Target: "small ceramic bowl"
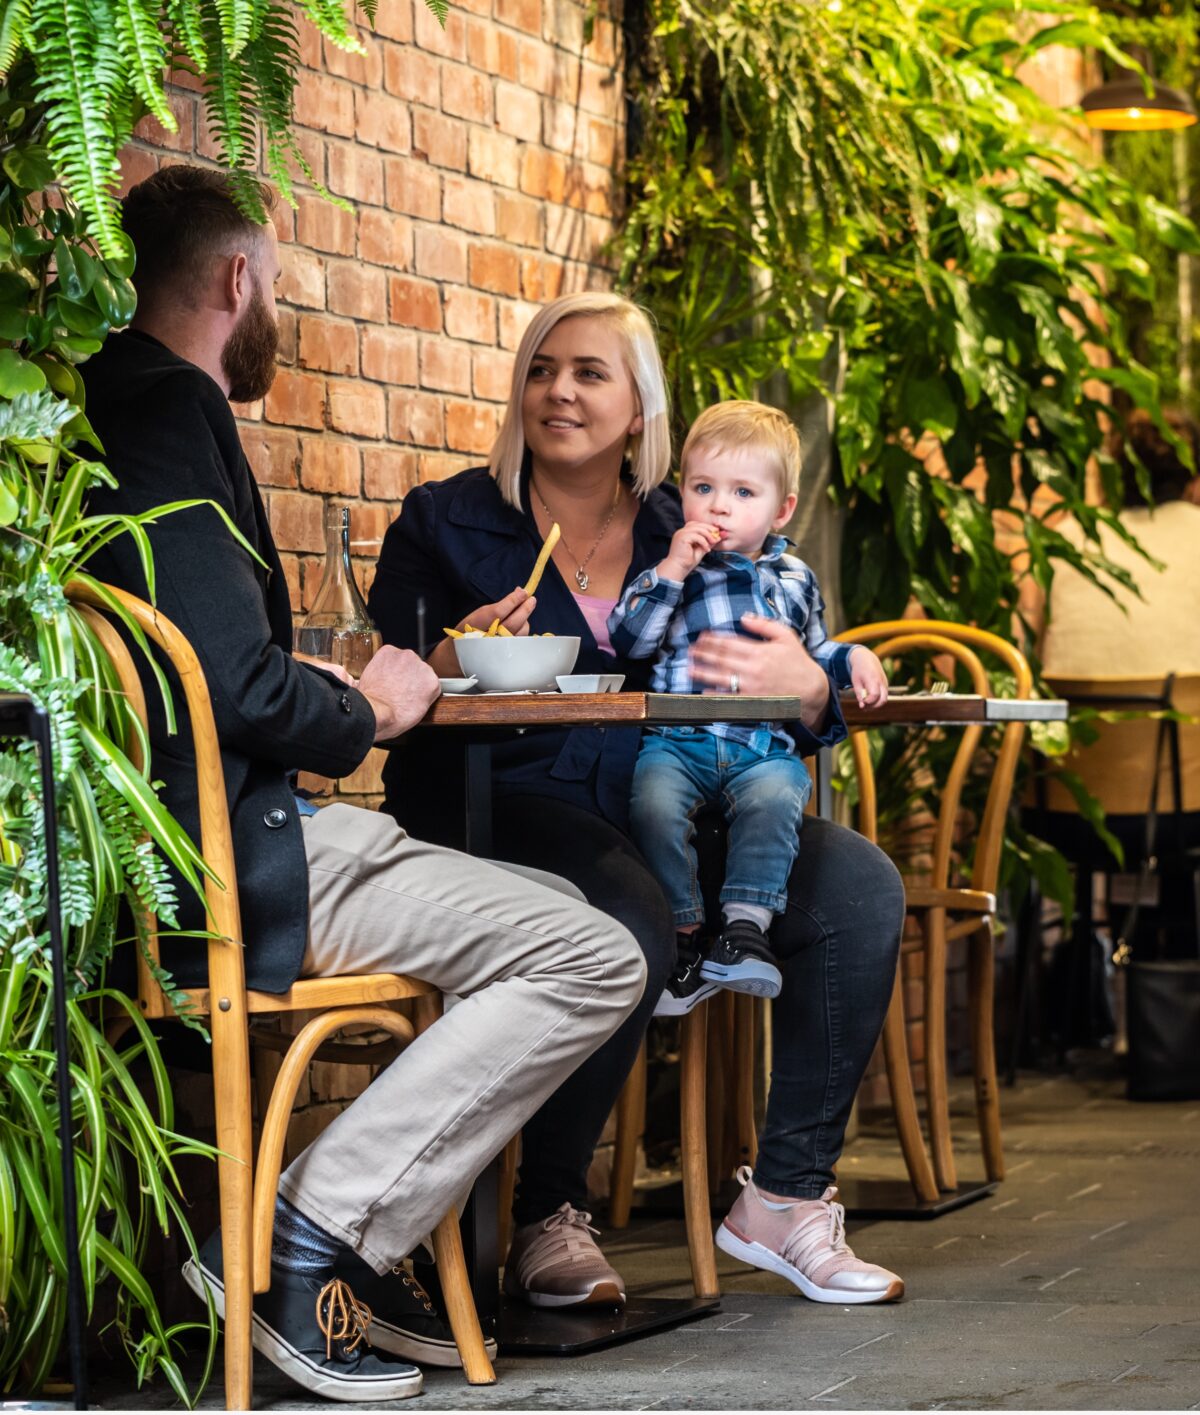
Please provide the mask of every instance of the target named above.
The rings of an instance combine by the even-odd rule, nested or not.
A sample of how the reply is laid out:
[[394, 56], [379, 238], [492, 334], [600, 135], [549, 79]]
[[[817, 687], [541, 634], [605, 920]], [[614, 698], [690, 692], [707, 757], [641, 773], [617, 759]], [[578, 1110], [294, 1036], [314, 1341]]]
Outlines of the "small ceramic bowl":
[[477, 678], [473, 677], [445, 677], [439, 678], [443, 694], [462, 694], [470, 691], [477, 685]]
[[575, 675], [560, 675], [555, 680], [562, 693], [613, 693], [619, 692], [624, 682], [624, 674], [577, 674]]
[[556, 675], [569, 673], [579, 652], [580, 640], [578, 636], [546, 636], [490, 637], [466, 635], [454, 641], [459, 664], [464, 674], [476, 677], [481, 691], [510, 691], [553, 690]]

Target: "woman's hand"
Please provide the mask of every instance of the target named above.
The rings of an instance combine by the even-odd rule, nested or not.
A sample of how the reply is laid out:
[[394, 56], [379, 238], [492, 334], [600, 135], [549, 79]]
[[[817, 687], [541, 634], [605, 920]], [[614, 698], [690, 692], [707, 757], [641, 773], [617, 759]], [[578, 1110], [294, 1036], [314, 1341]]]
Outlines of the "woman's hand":
[[[498, 602], [482, 606], [463, 617], [454, 627], [463, 632], [468, 624], [485, 632], [496, 620], [514, 636], [528, 635], [530, 631], [528, 621], [536, 606], [536, 596], [528, 596], [523, 587], [518, 587]], [[435, 670], [439, 676], [448, 677], [458, 676], [461, 672], [451, 639], [444, 639], [427, 657], [427, 661]]]
[[802, 699], [801, 720], [808, 729], [816, 730], [825, 719], [830, 693], [829, 679], [822, 668], [811, 658], [795, 631], [780, 621], [747, 613], [740, 622], [757, 638], [714, 632], [701, 633], [689, 654], [695, 681], [717, 691], [732, 692], [735, 676], [739, 693], [755, 696], [793, 696]]

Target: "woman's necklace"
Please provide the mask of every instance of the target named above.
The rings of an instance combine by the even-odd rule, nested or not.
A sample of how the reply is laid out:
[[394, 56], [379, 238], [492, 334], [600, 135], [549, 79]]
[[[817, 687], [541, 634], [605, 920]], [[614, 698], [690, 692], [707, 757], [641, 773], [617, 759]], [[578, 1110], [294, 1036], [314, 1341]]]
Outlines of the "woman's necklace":
[[[577, 562], [577, 568], [573, 574], [581, 593], [586, 593], [589, 587], [590, 579], [586, 572], [586, 567], [593, 557], [611, 524], [620, 501], [621, 485], [618, 479], [614, 501], [595, 541], [585, 557], [581, 561], [569, 546], [560, 530], [560, 542], [570, 559]], [[555, 518], [543, 498], [539, 489], [534, 485], [535, 493], [548, 519], [553, 523]]]

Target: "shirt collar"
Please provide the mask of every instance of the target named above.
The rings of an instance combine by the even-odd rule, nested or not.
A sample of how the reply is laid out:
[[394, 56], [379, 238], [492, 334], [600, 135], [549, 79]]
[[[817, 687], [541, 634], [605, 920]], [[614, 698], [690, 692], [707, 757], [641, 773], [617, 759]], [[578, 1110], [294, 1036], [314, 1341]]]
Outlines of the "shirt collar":
[[715, 550], [706, 554], [705, 559], [719, 565], [742, 562], [758, 565], [777, 562], [793, 542], [783, 534], [770, 534], [766, 539], [757, 561], [753, 561], [741, 552]]

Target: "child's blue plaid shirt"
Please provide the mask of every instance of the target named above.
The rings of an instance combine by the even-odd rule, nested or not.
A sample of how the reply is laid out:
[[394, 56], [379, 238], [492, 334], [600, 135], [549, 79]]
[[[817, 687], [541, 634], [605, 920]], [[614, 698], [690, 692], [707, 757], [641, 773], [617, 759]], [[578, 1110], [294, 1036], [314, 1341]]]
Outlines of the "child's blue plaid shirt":
[[[705, 631], [748, 633], [740, 621], [746, 612], [784, 621], [799, 633], [809, 654], [823, 667], [839, 688], [850, 687], [849, 656], [855, 645], [830, 641], [824, 622], [824, 605], [814, 572], [798, 558], [784, 554], [789, 541], [782, 535], [768, 536], [757, 562], [737, 552], [710, 551], [683, 582], [660, 579], [655, 568], [648, 569], [629, 584], [607, 622], [615, 653], [634, 659], [657, 655], [650, 686], [653, 692], [688, 693], [696, 691], [689, 659], [690, 646]], [[773, 743], [794, 747], [790, 736], [778, 722], [758, 724], [715, 723], [706, 729], [765, 755]]]

